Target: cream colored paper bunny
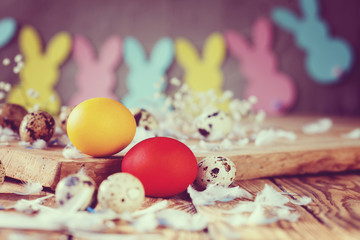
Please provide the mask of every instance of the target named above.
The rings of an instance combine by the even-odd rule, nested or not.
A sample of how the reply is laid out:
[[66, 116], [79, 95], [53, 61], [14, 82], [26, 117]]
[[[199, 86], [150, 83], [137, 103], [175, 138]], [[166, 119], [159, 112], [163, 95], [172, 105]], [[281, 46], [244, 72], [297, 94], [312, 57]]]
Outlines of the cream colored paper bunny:
[[203, 48], [203, 58], [200, 58], [197, 50], [186, 38], [178, 38], [176, 41], [176, 57], [177, 61], [183, 68], [185, 72], [184, 75], [184, 82], [188, 85], [191, 90], [198, 92], [207, 91], [213, 89], [218, 95], [222, 95], [223, 78], [223, 74], [221, 67], [225, 57], [225, 41], [223, 37], [220, 33], [213, 33], [208, 38]]
[[72, 41], [70, 34], [63, 32], [59, 32], [51, 39], [46, 48], [46, 51], [43, 52], [41, 40], [36, 30], [30, 26], [26, 26], [21, 29], [19, 39], [19, 46], [24, 58], [24, 66], [20, 72], [20, 83], [14, 87], [9, 94], [7, 100], [9, 102], [19, 104], [24, 106], [30, 110], [39, 108], [52, 114], [58, 113], [61, 105], [60, 97], [54, 88], [59, 78], [59, 67], [66, 59], [70, 53]]

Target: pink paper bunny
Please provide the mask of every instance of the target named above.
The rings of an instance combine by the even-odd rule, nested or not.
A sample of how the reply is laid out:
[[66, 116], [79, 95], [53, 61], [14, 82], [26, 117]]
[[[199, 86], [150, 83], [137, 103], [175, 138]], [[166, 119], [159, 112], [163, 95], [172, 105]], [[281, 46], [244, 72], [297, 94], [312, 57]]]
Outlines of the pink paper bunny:
[[74, 58], [77, 63], [79, 69], [75, 76], [75, 80], [77, 88], [77, 91], [70, 100], [68, 104], [74, 106], [87, 99], [97, 97], [105, 97], [117, 100], [119, 99], [113, 91], [117, 81], [115, 71], [119, 64], [122, 56], [122, 42], [121, 38], [117, 36], [113, 36], [107, 39], [107, 40], [102, 47], [97, 58], [94, 48], [88, 40], [81, 36], [75, 36], [74, 41], [73, 50]]
[[281, 114], [292, 107], [296, 98], [296, 89], [292, 80], [289, 76], [282, 73], [277, 69], [277, 60], [275, 54], [271, 51], [272, 35], [271, 23], [265, 18], [261, 18], [256, 21], [252, 31], [253, 44], [250, 44], [240, 33], [230, 30], [225, 33], [228, 47], [233, 56], [237, 58], [240, 62], [241, 73], [247, 78], [248, 83], [245, 92], [246, 97], [253, 95], [258, 98], [258, 102], [255, 106], [256, 109], [261, 109], [272, 115]]

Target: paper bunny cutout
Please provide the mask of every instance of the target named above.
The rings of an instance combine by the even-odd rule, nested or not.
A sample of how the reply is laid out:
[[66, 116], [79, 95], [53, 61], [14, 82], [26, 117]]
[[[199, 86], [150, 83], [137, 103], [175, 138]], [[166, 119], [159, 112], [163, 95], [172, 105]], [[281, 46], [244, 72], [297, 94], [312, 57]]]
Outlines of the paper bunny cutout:
[[233, 56], [237, 58], [240, 62], [241, 73], [246, 77], [248, 82], [245, 91], [245, 96], [248, 97], [252, 95], [257, 97], [258, 101], [254, 106], [257, 110], [261, 109], [272, 115], [281, 114], [293, 106], [296, 98], [296, 89], [292, 80], [289, 76], [282, 73], [277, 69], [277, 59], [271, 48], [272, 42], [273, 40], [271, 24], [269, 20], [265, 18], [259, 18], [255, 23], [252, 29], [252, 36], [253, 44], [250, 44], [240, 33], [230, 30], [225, 33], [228, 47]]
[[300, 6], [304, 17], [300, 18], [290, 11], [283, 7], [278, 7], [273, 10], [272, 14], [272, 18], [279, 26], [293, 34], [296, 40], [297, 45], [306, 51], [306, 67], [308, 72], [316, 82], [324, 84], [330, 84], [339, 81], [342, 75], [351, 68], [353, 57], [351, 48], [346, 41], [339, 38], [334, 38], [329, 35], [329, 26], [319, 17], [319, 8], [317, 0], [300, 0]]
[[126, 81], [128, 92], [123, 98], [122, 101], [125, 106], [129, 108], [135, 107], [148, 109], [150, 111], [155, 111], [160, 112], [164, 105], [165, 97], [162, 96], [166, 88], [166, 82], [164, 78], [167, 70], [170, 66], [173, 60], [174, 52], [173, 41], [169, 38], [161, 38], [155, 45], [151, 53], [149, 61], [147, 59], [146, 54], [143, 48], [137, 39], [133, 37], [127, 37], [124, 41], [124, 60], [128, 67], [129, 71]]
[[5, 18], [1, 20], [0, 21], [0, 49], [3, 47], [11, 40], [15, 33], [16, 27], [16, 21], [12, 18]]
[[76, 73], [75, 80], [77, 89], [67, 105], [74, 106], [87, 99], [97, 97], [102, 97], [111, 98], [115, 100], [119, 100], [114, 92], [114, 88], [116, 85], [117, 79], [115, 73], [116, 68], [119, 64], [122, 56], [122, 39], [116, 35], [108, 38], [100, 50], [98, 59], [96, 55], [95, 50], [89, 41], [85, 38], [81, 36], [75, 36], [73, 44], [73, 55], [78, 67], [78, 72]]
[[64, 62], [69, 55], [71, 48], [71, 35], [65, 32], [59, 32], [51, 39], [46, 48], [46, 52], [43, 52], [41, 40], [36, 30], [30, 26], [26, 26], [21, 29], [19, 37], [19, 44], [20, 50], [24, 58], [24, 66], [20, 72], [20, 83], [12, 88], [8, 95], [7, 100], [9, 102], [22, 105], [31, 110], [37, 107], [52, 114], [57, 114], [61, 105], [60, 97], [54, 88], [58, 80], [60, 74], [59, 69], [60, 65]]
[[191, 43], [191, 42], [184, 38], [178, 38], [176, 41], [176, 57], [177, 61], [183, 68], [185, 72], [184, 75], [184, 82], [194, 91], [201, 92], [213, 89], [218, 94], [222, 94], [223, 78], [223, 73], [221, 69], [221, 66], [224, 60], [226, 50], [224, 37], [219, 33], [212, 33], [207, 39], [203, 48], [203, 58], [200, 57], [196, 48]]

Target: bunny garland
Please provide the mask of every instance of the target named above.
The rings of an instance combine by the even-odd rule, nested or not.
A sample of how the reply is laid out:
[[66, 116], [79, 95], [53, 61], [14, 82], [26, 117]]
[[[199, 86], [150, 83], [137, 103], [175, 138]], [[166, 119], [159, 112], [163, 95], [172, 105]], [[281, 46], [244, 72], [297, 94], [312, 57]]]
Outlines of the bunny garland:
[[261, 109], [272, 115], [281, 114], [293, 106], [296, 98], [296, 90], [292, 79], [288, 76], [280, 72], [277, 68], [277, 60], [275, 54], [271, 51], [272, 39], [272, 32], [271, 23], [265, 18], [261, 18], [256, 21], [252, 30], [252, 34], [253, 44], [251, 44], [240, 34], [235, 31], [230, 30], [225, 33], [228, 47], [233, 56], [239, 60], [241, 72], [247, 79], [248, 83], [245, 90], [246, 99], [252, 95], [257, 97], [258, 101], [254, 106], [257, 110]]
[[77, 90], [69, 101], [68, 105], [74, 106], [87, 99], [97, 97], [104, 97], [111, 98], [115, 100], [119, 100], [113, 90], [117, 81], [115, 70], [119, 65], [122, 55], [122, 41], [120, 37], [116, 36], [109, 37], [100, 50], [98, 59], [96, 56], [95, 50], [89, 41], [85, 38], [81, 36], [75, 36], [73, 44], [73, 55], [79, 70], [76, 74], [75, 79]]
[[12, 18], [5, 18], [1, 20], [0, 21], [0, 48], [4, 47], [12, 38], [14, 36], [16, 28], [16, 21]]
[[223, 73], [221, 69], [225, 56], [225, 41], [223, 37], [220, 33], [212, 33], [207, 39], [203, 48], [203, 58], [201, 59], [195, 47], [191, 43], [190, 41], [184, 38], [178, 38], [176, 41], [176, 56], [177, 62], [181, 65], [185, 72], [184, 75], [184, 81], [193, 91], [200, 92], [207, 91], [213, 89], [219, 94], [222, 94], [223, 78]]
[[282, 28], [294, 34], [295, 39], [298, 46], [306, 51], [306, 67], [308, 72], [316, 82], [323, 84], [331, 84], [339, 81], [345, 72], [346, 72], [352, 67], [353, 58], [351, 48], [347, 42], [339, 38], [334, 38], [329, 35], [329, 28], [325, 21], [323, 21], [319, 15], [319, 8], [317, 0], [300, 0], [300, 6], [304, 16], [301, 19], [289, 10], [283, 7], [277, 7], [272, 13], [272, 19]]
[[137, 39], [133, 37], [127, 37], [124, 42], [124, 60], [128, 67], [129, 71], [126, 81], [128, 92], [123, 98], [122, 101], [125, 106], [129, 108], [146, 108], [154, 111], [158, 111], [163, 108], [165, 99], [164, 94], [166, 87], [165, 75], [173, 60], [174, 52], [173, 41], [169, 38], [161, 38], [155, 45], [151, 53], [149, 61], [147, 59], [146, 54], [143, 48]]
[[60, 65], [64, 62], [69, 55], [71, 48], [71, 37], [68, 33], [64, 32], [57, 33], [50, 41], [44, 53], [42, 50], [42, 46], [40, 38], [36, 30], [30, 26], [26, 26], [21, 29], [19, 39], [19, 44], [21, 52], [25, 59], [24, 66], [20, 72], [20, 83], [12, 88], [7, 98], [8, 102], [19, 104], [24, 106], [30, 110], [39, 108], [48, 112], [51, 114], [55, 114], [59, 111], [61, 104], [60, 97], [54, 88], [58, 80], [60, 74], [59, 69]]

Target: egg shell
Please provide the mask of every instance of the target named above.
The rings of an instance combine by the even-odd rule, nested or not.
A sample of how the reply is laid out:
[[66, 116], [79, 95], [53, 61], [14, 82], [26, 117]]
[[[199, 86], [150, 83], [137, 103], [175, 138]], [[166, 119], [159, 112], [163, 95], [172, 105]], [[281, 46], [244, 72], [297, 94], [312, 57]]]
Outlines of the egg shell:
[[139, 179], [130, 174], [126, 173], [117, 173], [110, 176], [100, 184], [98, 191], [98, 201], [101, 207], [105, 209], [111, 209], [117, 213], [130, 212], [134, 211], [139, 208], [140, 208], [145, 198], [145, 193], [144, 188], [142, 184]]
[[158, 128], [158, 124], [159, 124], [157, 119], [153, 114], [146, 110], [144, 109], [135, 108], [131, 109], [131, 111], [134, 116], [136, 123], [138, 127], [142, 127], [146, 130], [154, 130]]
[[5, 172], [5, 168], [0, 159], [0, 183], [1, 185], [4, 181], [6, 175]]
[[41, 139], [47, 142], [51, 139], [54, 133], [55, 129], [55, 121], [53, 117], [48, 113], [40, 110], [41, 111], [37, 111], [30, 113], [28, 113], [23, 119], [20, 125], [19, 132], [20, 132], [20, 136], [23, 141], [32, 143], [37, 140]]
[[84, 198], [83, 202], [79, 210], [85, 210], [89, 206], [95, 206], [96, 201], [95, 190], [96, 185], [93, 179], [88, 176], [84, 174], [72, 174], [62, 179], [57, 185], [55, 192], [55, 199], [58, 205], [62, 207], [66, 205], [70, 200], [82, 194], [84, 190], [88, 190], [88, 196]]
[[217, 111], [213, 111], [205, 113], [199, 116], [195, 121], [196, 127], [198, 131], [203, 138], [207, 140], [212, 141], [220, 140], [224, 138], [232, 131], [233, 127], [233, 121], [230, 115], [225, 112], [220, 110], [215, 110]]
[[67, 133], [67, 121], [69, 116], [71, 112], [74, 108], [75, 107], [63, 106], [61, 109], [59, 116], [59, 125], [62, 130], [66, 135]]
[[19, 105], [10, 103], [5, 103], [0, 105], [0, 126], [4, 128], [9, 128], [14, 131], [14, 132], [19, 133], [19, 129], [21, 122], [22, 121], [24, 117], [28, 112], [25, 108]]
[[198, 169], [196, 157], [189, 147], [183, 143], [173, 138], [167, 137], [153, 137], [144, 140], [138, 143], [127, 152], [122, 160], [121, 170], [131, 174], [138, 178], [142, 183], [144, 187], [146, 195], [152, 197], [170, 197], [181, 193], [187, 189], [189, 185], [193, 183], [196, 178]]
[[222, 156], [210, 156], [203, 159], [198, 163], [198, 167], [199, 167], [197, 176], [196, 180], [196, 184], [201, 187], [206, 188], [208, 184], [213, 184], [222, 186], [227, 187], [232, 184], [235, 179], [236, 175], [236, 167], [234, 163], [229, 158]]
[[107, 98], [92, 98], [82, 102], [75, 107], [70, 114], [67, 123], [67, 134], [72, 144], [83, 153], [95, 157], [104, 157], [113, 155], [121, 151], [129, 145], [135, 136], [136, 128], [136, 124], [133, 114], [122, 104], [115, 100]]

